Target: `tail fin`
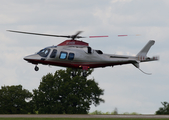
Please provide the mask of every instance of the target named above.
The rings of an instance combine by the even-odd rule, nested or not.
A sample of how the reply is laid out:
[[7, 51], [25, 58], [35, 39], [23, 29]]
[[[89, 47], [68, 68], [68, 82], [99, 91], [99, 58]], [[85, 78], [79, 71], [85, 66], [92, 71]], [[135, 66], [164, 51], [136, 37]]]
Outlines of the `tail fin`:
[[144, 58], [148, 57], [146, 56], [148, 52], [152, 45], [154, 45], [155, 41], [154, 40], [150, 40], [144, 47], [137, 55], [137, 57], [142, 58], [140, 59]]
[[133, 62], [132, 64], [141, 71], [146, 74], [151, 75], [151, 73], [146, 73], [139, 68], [139, 62], [146, 62], [159, 60], [159, 57], [157, 56], [155, 56], [151, 58], [147, 57], [147, 54], [152, 45], [154, 45], [155, 41], [154, 40], [150, 40], [142, 49], [137, 55], [138, 56], [136, 56], [138, 61]]

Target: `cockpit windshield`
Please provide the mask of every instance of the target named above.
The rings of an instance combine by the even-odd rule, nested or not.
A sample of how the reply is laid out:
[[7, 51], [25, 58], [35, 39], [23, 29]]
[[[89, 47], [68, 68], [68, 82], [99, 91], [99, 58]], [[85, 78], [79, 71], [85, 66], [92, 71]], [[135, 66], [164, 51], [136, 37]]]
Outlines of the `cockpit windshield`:
[[41, 50], [36, 54], [38, 54], [42, 57], [47, 57], [50, 51], [50, 49], [46, 48]]

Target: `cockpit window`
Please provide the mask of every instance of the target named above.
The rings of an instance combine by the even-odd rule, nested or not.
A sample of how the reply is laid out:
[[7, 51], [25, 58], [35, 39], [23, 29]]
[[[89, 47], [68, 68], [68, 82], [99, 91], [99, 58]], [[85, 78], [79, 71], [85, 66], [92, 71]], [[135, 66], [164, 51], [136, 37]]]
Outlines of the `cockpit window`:
[[54, 49], [51, 54], [50, 57], [51, 58], [55, 58], [57, 53], [57, 51], [58, 50]]
[[38, 54], [42, 57], [47, 57], [50, 51], [51, 50], [46, 48], [41, 50], [36, 54]]

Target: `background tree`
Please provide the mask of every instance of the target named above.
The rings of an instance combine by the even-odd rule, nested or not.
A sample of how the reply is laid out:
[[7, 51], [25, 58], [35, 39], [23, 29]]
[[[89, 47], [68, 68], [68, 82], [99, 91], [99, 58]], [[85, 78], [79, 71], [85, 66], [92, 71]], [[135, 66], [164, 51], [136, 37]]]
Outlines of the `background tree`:
[[29, 102], [25, 101], [28, 100], [30, 100], [32, 96], [32, 94], [27, 90], [22, 88], [22, 86], [20, 85], [14, 86], [15, 85], [11, 86], [2, 86], [0, 90], [0, 114], [26, 114], [31, 111], [30, 108], [31, 110]]
[[[103, 90], [98, 87], [98, 83], [97, 83], [92, 79], [87, 80], [87, 78], [82, 76], [80, 70], [76, 71], [77, 76], [73, 77], [72, 78], [71, 73], [72, 69], [68, 68], [65, 70], [60, 70], [56, 71], [54, 75], [50, 73], [45, 76], [43, 76], [39, 86], [38, 89], [33, 90], [33, 102], [34, 102], [36, 106], [36, 110], [41, 114], [64, 114], [62, 113], [69, 114], [87, 114], [89, 110], [92, 103], [96, 106], [100, 104], [100, 102], [104, 102], [104, 100], [99, 96], [104, 94], [103, 93], [104, 90]], [[93, 70], [89, 70], [87, 73], [87, 76], [91, 74]]]
[[118, 113], [118, 109], [116, 107], [113, 112], [116, 116]]
[[160, 107], [158, 111], [156, 111], [156, 114], [159, 115], [169, 115], [169, 103], [167, 102], [161, 102], [164, 107]]

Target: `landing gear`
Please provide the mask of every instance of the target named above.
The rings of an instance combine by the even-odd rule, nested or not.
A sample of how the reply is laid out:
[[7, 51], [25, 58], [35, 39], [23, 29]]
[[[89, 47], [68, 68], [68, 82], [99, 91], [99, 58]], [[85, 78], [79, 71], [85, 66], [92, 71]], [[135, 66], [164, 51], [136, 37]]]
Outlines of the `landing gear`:
[[82, 70], [80, 73], [76, 70], [78, 69], [73, 69], [71, 72], [71, 76], [73, 77], [77, 76], [81, 76], [82, 74], [83, 77], [87, 77], [87, 70]]
[[39, 67], [37, 66], [35, 66], [34, 70], [37, 71], [39, 70]]
[[83, 70], [83, 77], [86, 77], [87, 75], [87, 71], [85, 70]]
[[74, 69], [71, 73], [72, 77], [75, 77], [76, 75], [76, 71]]

